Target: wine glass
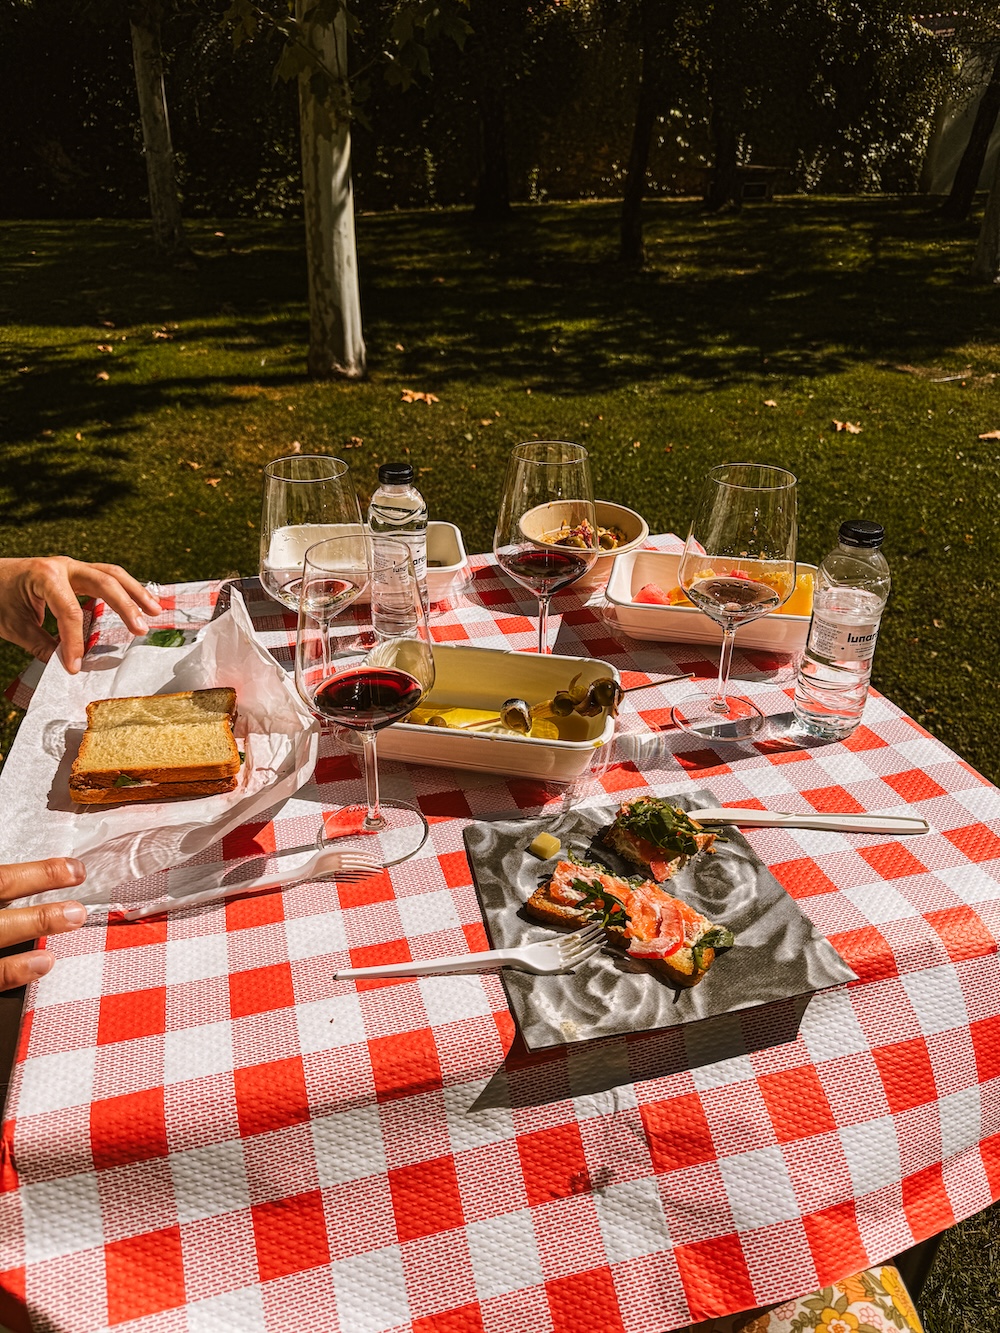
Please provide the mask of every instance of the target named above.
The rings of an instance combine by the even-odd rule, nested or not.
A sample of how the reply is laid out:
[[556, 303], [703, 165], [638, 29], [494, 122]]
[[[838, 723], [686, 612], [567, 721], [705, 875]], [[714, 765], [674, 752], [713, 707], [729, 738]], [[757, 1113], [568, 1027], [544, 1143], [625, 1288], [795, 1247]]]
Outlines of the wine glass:
[[692, 603], [721, 626], [723, 635], [718, 682], [714, 696], [696, 695], [684, 700], [672, 710], [674, 722], [685, 731], [709, 739], [736, 740], [756, 734], [763, 725], [763, 714], [749, 699], [727, 693], [736, 628], [776, 609], [789, 597], [795, 585], [796, 511], [796, 477], [782, 468], [750, 463], [730, 463], [713, 468], [708, 474], [678, 569], [679, 582]]
[[[376, 745], [377, 732], [407, 716], [434, 684], [435, 670], [422, 601], [409, 550], [404, 544], [380, 539], [375, 548], [363, 532], [323, 540], [306, 551], [302, 568], [295, 664], [296, 688], [317, 718], [361, 735], [367, 804], [345, 807], [328, 818], [316, 845], [366, 851], [384, 866], [394, 865], [417, 852], [429, 834], [425, 818], [415, 806], [379, 797]], [[370, 601], [363, 604], [358, 599], [370, 586]], [[379, 620], [379, 607], [389, 609]]]
[[519, 444], [512, 451], [508, 464], [494, 541], [494, 553], [502, 569], [539, 599], [539, 654], [547, 654], [547, 619], [550, 596], [588, 572], [598, 555], [596, 513], [587, 451], [582, 446], [567, 442], [539, 441]]
[[360, 535], [362, 531], [361, 509], [348, 466], [344, 461], [327, 455], [294, 455], [270, 461], [265, 467], [261, 525], [260, 560], [260, 580], [267, 593], [275, 600], [293, 610], [297, 610], [305, 551], [322, 539], [339, 535]]

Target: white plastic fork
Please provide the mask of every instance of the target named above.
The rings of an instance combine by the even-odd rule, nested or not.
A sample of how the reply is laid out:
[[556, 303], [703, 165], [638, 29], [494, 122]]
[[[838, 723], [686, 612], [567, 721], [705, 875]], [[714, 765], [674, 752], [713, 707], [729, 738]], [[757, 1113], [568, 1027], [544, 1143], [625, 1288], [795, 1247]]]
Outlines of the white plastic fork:
[[302, 883], [329, 877], [344, 881], [349, 881], [367, 877], [378, 872], [380, 864], [373, 858], [363, 853], [325, 849], [316, 853], [306, 861], [283, 873], [275, 872], [252, 879], [230, 883], [217, 884], [207, 889], [183, 894], [164, 900], [147, 903], [128, 909], [124, 914], [126, 920], [132, 921], [169, 911], [195, 906], [237, 894], [298, 885]]
[[476, 973], [495, 970], [507, 966], [542, 975], [555, 974], [571, 971], [598, 952], [604, 944], [604, 928], [595, 922], [567, 936], [525, 946], [393, 964], [341, 969], [334, 974], [335, 980], [354, 979], [382, 979]]

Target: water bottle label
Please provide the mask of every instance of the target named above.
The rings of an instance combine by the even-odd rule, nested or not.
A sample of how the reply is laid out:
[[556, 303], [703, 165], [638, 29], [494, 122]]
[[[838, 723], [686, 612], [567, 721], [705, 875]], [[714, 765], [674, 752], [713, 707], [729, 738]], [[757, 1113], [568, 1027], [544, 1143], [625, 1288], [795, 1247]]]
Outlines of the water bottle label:
[[845, 624], [826, 621], [814, 616], [809, 641], [809, 649], [821, 657], [830, 660], [867, 662], [873, 658], [879, 629], [879, 622], [856, 624]]

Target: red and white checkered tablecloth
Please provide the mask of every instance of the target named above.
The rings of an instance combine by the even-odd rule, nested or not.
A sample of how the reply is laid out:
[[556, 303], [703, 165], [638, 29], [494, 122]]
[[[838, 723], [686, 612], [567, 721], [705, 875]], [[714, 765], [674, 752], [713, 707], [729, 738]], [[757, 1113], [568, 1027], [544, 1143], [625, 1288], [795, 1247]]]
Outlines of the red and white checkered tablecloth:
[[[666, 1333], [694, 1319], [791, 1297], [891, 1255], [987, 1206], [1000, 1195], [1000, 792], [882, 697], [870, 698], [862, 726], [848, 742], [805, 750], [749, 744], [710, 748], [662, 727], [685, 684], [629, 696], [609, 766], [571, 788], [385, 762], [384, 786], [418, 801], [432, 823], [429, 842], [415, 859], [356, 885], [313, 884], [135, 923], [94, 926], [51, 940], [56, 968], [30, 989], [2, 1141], [0, 1322], [51, 1331], [341, 1333]], [[518, 1041], [499, 980], [489, 975], [362, 983], [332, 981], [335, 966], [432, 956], [487, 944], [461, 837], [464, 821], [707, 787], [726, 803], [821, 810], [920, 811], [934, 830], [918, 840], [773, 829], [746, 834], [759, 855], [860, 976], [848, 987], [657, 1032], [529, 1055]], [[607, 657], [631, 684], [674, 669], [715, 670], [711, 649], [633, 642], [601, 618], [599, 597], [556, 598], [557, 651]], [[311, 842], [321, 812], [357, 795], [356, 759], [327, 748], [312, 784], [265, 822], [242, 828], [201, 860], [232, 860]], [[472, 591], [434, 625], [436, 638], [531, 648], [534, 609], [478, 557]], [[790, 659], [738, 652], [735, 672], [768, 712], [788, 711]], [[290, 661], [291, 618], [261, 599], [250, 605], [264, 642]], [[208, 618], [213, 587], [187, 585], [163, 620]], [[111, 641], [124, 632], [108, 613], [95, 619], [94, 636]]]

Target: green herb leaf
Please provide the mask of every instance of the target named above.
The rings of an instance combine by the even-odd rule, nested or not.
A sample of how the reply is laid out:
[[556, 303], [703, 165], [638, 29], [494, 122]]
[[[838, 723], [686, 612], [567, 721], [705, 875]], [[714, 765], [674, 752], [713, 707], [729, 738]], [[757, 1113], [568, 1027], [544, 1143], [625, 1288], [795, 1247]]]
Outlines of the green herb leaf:
[[698, 851], [697, 835], [702, 831], [684, 811], [659, 798], [645, 797], [632, 802], [630, 808], [619, 815], [616, 821], [618, 827], [637, 837], [641, 838], [669, 854], [669, 859], [681, 856], [693, 857]]
[[692, 953], [695, 970], [702, 971], [705, 965], [707, 951], [711, 949], [717, 953], [733, 946], [735, 939], [733, 933], [725, 927], [717, 926], [706, 932], [693, 947]]
[[185, 643], [185, 637], [183, 631], [176, 629], [162, 629], [149, 632], [144, 641], [147, 645], [170, 648], [181, 646]]
[[624, 928], [629, 919], [623, 903], [599, 884], [592, 884], [581, 879], [574, 879], [571, 886], [584, 895], [586, 906], [592, 907], [592, 917], [598, 917], [604, 926], [613, 925]]
[[134, 778], [125, 773], [121, 773], [114, 783], [114, 787], [118, 788], [129, 787], [135, 785], [141, 785], [140, 780]]

